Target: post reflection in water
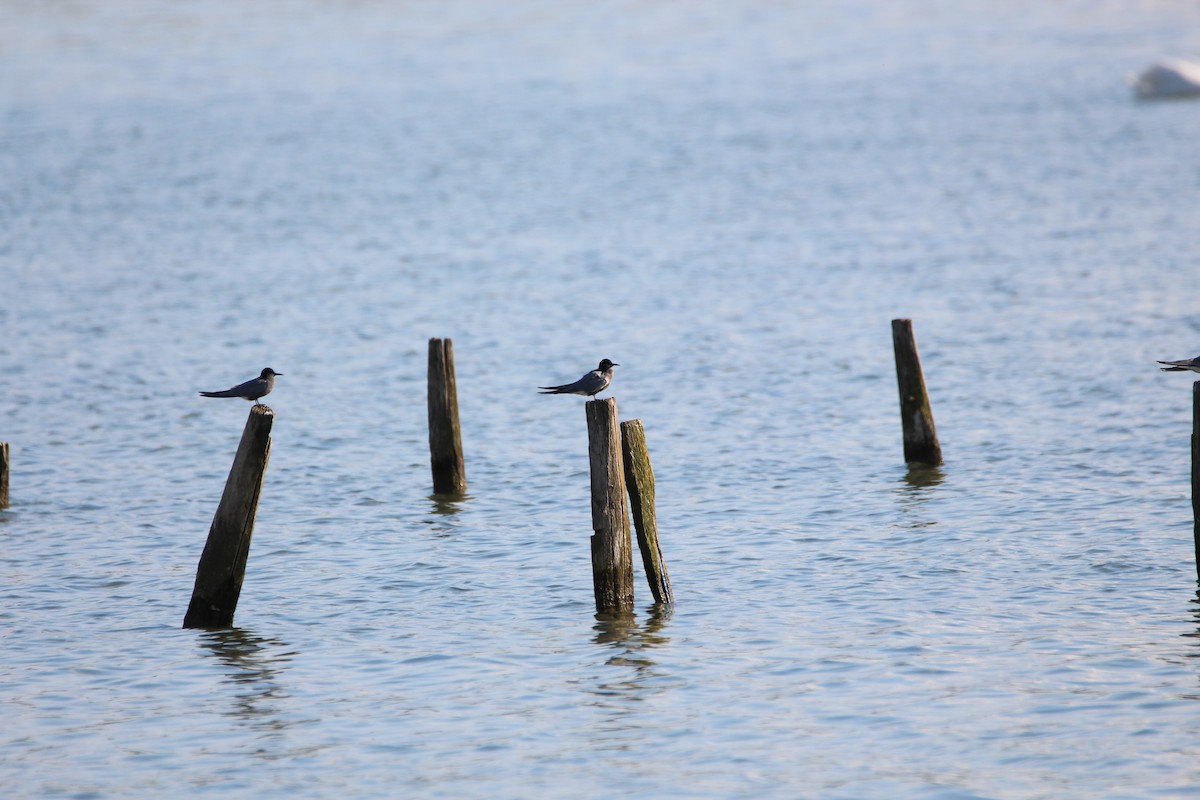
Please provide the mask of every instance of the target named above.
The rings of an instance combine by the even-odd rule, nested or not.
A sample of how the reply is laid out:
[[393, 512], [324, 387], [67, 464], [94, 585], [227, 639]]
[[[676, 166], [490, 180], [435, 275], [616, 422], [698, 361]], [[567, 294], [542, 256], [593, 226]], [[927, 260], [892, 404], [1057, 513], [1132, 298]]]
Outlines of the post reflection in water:
[[920, 495], [924, 489], [938, 486], [944, 481], [946, 476], [944, 471], [941, 467], [928, 465], [914, 462], [909, 465], [903, 480], [907, 492], [914, 495]]
[[669, 642], [669, 638], [659, 633], [664, 629], [672, 614], [672, 606], [657, 604], [649, 608], [650, 614], [643, 626], [639, 625], [635, 612], [619, 612], [599, 613], [595, 615], [596, 623], [592, 628], [597, 632], [593, 640], [598, 644], [609, 644], [626, 648], [627, 652], [646, 649]]
[[[1190, 631], [1180, 634], [1181, 637], [1191, 640], [1189, 643], [1190, 647], [1182, 653], [1184, 658], [1193, 659], [1200, 659], [1200, 590], [1199, 588], [1189, 600], [1188, 614], [1190, 621], [1195, 627]], [[1198, 687], [1196, 691], [1182, 694], [1182, 698], [1192, 700], [1200, 700], [1200, 675], [1197, 679]]]
[[464, 494], [430, 494], [427, 499], [433, 504], [430, 510], [430, 514], [441, 516], [452, 516], [456, 514], [460, 511], [460, 504], [472, 498], [468, 495]]
[[431, 503], [428, 513], [422, 520], [424, 524], [428, 525], [433, 536], [439, 538], [449, 538], [456, 532], [456, 523], [454, 518], [461, 510], [461, 503], [471, 499], [470, 495], [462, 494], [431, 494], [426, 497]]
[[904, 529], [915, 531], [937, 525], [937, 519], [931, 518], [925, 506], [936, 494], [936, 489], [945, 479], [945, 472], [939, 467], [911, 462], [895, 490], [899, 503], [900, 516], [899, 525]]
[[[674, 688], [675, 684], [659, 671], [650, 655], [651, 649], [668, 644], [670, 640], [663, 632], [672, 614], [671, 606], [655, 605], [644, 622], [639, 622], [634, 612], [595, 614], [593, 643], [614, 651], [605, 662], [606, 669], [587, 690], [597, 698], [593, 705], [609, 714], [607, 720], [598, 726], [597, 732], [604, 734], [598, 742], [604, 747], [604, 738], [609, 739], [608, 746], [615, 749], [625, 749], [628, 741], [626, 734], [639, 728], [638, 718], [640, 702]], [[619, 672], [610, 675], [608, 668], [618, 668]]]
[[232, 695], [233, 705], [228, 714], [262, 730], [280, 731], [287, 726], [273, 700], [287, 696], [277, 679], [296, 653], [278, 639], [258, 636], [244, 629], [234, 627], [223, 629], [205, 631], [199, 641], [225, 668], [228, 683], [233, 685], [235, 690]]

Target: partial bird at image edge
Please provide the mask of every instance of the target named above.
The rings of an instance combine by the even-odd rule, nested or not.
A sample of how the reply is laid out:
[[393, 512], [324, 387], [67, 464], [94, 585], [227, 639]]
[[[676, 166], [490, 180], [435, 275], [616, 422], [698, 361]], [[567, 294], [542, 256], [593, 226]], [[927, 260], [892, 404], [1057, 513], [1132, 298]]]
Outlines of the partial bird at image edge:
[[1160, 368], [1163, 371], [1191, 371], [1200, 373], [1200, 357], [1174, 361], [1157, 361], [1156, 363], [1168, 365]]

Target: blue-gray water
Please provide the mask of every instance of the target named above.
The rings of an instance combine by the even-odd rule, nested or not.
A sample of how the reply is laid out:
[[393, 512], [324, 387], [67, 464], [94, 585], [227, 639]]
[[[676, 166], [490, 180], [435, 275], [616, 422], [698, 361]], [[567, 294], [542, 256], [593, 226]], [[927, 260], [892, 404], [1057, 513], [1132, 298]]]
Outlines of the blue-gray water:
[[[4, 797], [648, 797], [1015, 798], [1200, 796], [1200, 640], [1188, 481], [1192, 376], [1158, 373], [1153, 360], [1199, 355], [1200, 103], [1134, 103], [1125, 80], [1158, 56], [1200, 53], [1200, 7], [1174, 2], [536, 2], [12, 2], [0, 10], [0, 440], [12, 443], [12, 507], [0, 513], [0, 779]], [[637, 613], [614, 623], [593, 615], [585, 417], [580, 398], [537, 396], [535, 386], [573, 380], [604, 356], [620, 362], [614, 387], [622, 418], [643, 419], [656, 469], [661, 536], [678, 603], [658, 612], [639, 578]], [[235, 630], [180, 630], [194, 572], [249, 405], [197, 397], [253, 376], [265, 365], [277, 370], [274, 442]], [[448, 507], [430, 500], [425, 400], [426, 340], [453, 336], [471, 499]], [[939, 473], [908, 475], [902, 460], [889, 319], [913, 317], [947, 463]]]

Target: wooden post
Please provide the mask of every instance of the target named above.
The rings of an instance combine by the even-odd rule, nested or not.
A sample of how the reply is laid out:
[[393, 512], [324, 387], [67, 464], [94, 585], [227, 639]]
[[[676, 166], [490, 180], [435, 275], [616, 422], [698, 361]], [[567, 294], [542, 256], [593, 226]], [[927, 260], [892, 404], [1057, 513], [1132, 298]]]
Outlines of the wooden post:
[[202, 628], [225, 627], [232, 624], [243, 581], [259, 497], [270, 452], [273, 411], [265, 405], [257, 404], [252, 407], [198, 566], [192, 598], [183, 623], [183, 628]]
[[1191, 473], [1192, 503], [1194, 519], [1194, 542], [1197, 576], [1200, 581], [1200, 380], [1193, 383], [1193, 430], [1191, 438]]
[[943, 462], [912, 326], [912, 319], [895, 319], [891, 321], [892, 327], [902, 422], [905, 462], [919, 462], [936, 466]]
[[453, 348], [451, 339], [430, 338], [429, 342], [428, 363], [428, 411], [429, 437], [434, 494], [463, 494], [467, 488], [458, 409]]
[[631, 535], [628, 516], [616, 402], [614, 398], [588, 401], [585, 406], [588, 429], [592, 516], [594, 533], [591, 538], [591, 549], [596, 607], [598, 612], [632, 611], [634, 601]]
[[620, 423], [621, 432], [624, 474], [629, 496], [633, 520], [646, 577], [656, 603], [673, 603], [673, 595], [657, 533], [655, 503], [655, 481], [641, 420], [636, 419]]
[[9, 480], [10, 448], [8, 442], [0, 442], [0, 509], [8, 507], [10, 503]]

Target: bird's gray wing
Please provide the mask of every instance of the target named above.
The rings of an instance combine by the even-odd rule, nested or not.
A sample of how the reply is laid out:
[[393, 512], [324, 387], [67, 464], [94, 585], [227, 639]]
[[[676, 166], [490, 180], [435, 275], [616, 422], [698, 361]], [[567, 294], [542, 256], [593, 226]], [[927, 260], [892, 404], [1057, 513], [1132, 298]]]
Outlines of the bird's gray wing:
[[263, 382], [259, 379], [251, 379], [227, 390], [216, 392], [201, 392], [202, 396], [223, 398], [226, 397], [246, 397], [261, 388], [260, 384]]
[[582, 380], [573, 383], [547, 387], [540, 387], [538, 388], [544, 390], [543, 393], [573, 393], [579, 390]]
[[604, 386], [604, 377], [593, 370], [575, 382], [553, 387], [538, 387], [552, 393], [591, 394], [600, 391]]
[[583, 376], [577, 383], [580, 390], [587, 394], [594, 394], [604, 389], [606, 385], [606, 380], [603, 374], [596, 371], [592, 371]]

